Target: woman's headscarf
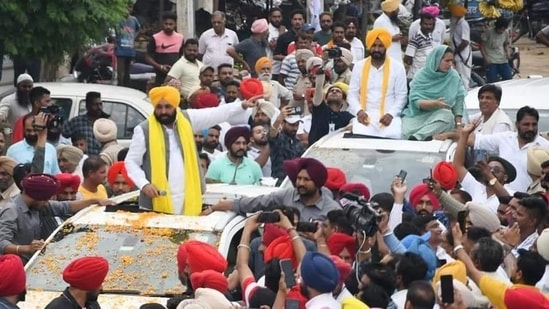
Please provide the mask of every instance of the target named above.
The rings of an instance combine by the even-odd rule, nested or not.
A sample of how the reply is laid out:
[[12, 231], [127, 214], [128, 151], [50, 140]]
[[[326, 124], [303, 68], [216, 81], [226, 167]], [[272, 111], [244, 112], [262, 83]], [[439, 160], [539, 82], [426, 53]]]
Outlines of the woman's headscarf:
[[442, 72], [438, 71], [439, 66], [444, 55], [449, 47], [445, 45], [441, 45], [434, 48], [428, 55], [424, 67], [415, 74], [410, 85], [410, 92], [409, 99], [411, 116], [420, 113], [417, 103], [420, 100], [434, 100], [440, 98], [444, 98], [444, 102], [452, 107], [458, 101], [464, 101], [456, 99], [459, 97], [464, 98], [466, 94], [466, 91], [460, 76], [455, 69], [451, 68], [446, 72]]

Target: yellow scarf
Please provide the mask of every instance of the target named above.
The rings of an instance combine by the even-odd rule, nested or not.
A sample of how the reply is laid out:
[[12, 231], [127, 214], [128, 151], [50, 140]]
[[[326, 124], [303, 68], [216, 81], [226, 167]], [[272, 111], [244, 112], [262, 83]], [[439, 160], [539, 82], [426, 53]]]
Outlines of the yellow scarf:
[[[184, 169], [185, 182], [184, 195], [184, 215], [189, 216], [199, 216], [202, 206], [202, 196], [200, 174], [198, 163], [196, 145], [194, 141], [193, 131], [190, 122], [178, 109], [175, 124], [182, 147], [185, 162]], [[162, 213], [174, 214], [174, 209], [172, 203], [166, 168], [166, 160], [170, 160], [166, 156], [166, 146], [164, 140], [164, 132], [162, 126], [152, 114], [148, 119], [149, 129], [149, 144], [151, 171], [151, 182], [160, 190], [166, 191], [167, 194], [152, 199], [153, 210]]]
[[[362, 109], [366, 112], [367, 104], [367, 96], [368, 88], [369, 74], [371, 66], [371, 57], [368, 57], [365, 62], [363, 68], [362, 74], [362, 78], [360, 90], [360, 104]], [[385, 101], [388, 89], [389, 80], [390, 72], [390, 58], [386, 57], [384, 62], [383, 75], [382, 87], [381, 92], [380, 113], [379, 120], [385, 115]]]

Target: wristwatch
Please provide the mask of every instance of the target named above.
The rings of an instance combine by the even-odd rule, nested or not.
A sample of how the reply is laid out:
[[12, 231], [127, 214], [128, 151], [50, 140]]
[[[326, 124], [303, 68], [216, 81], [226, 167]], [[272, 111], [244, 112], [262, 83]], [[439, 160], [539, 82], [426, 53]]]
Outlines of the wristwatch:
[[489, 186], [494, 186], [496, 184], [497, 180], [497, 178], [493, 177], [495, 178], [493, 178], [488, 182]]

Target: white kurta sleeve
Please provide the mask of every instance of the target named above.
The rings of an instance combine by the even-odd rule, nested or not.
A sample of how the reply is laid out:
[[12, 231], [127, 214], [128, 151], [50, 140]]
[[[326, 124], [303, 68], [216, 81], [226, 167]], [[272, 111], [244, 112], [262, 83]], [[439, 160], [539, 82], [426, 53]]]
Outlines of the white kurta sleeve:
[[361, 76], [363, 68], [365, 64], [365, 60], [362, 60], [354, 65], [352, 72], [349, 86], [349, 90], [347, 98], [347, 102], [349, 106], [348, 108], [348, 112], [356, 116], [360, 109], [360, 90]]
[[151, 182], [146, 178], [144, 170], [142, 168], [143, 161], [143, 157], [146, 151], [147, 145], [145, 145], [145, 137], [142, 129], [139, 125], [134, 128], [134, 132], [129, 149], [124, 162], [129, 176], [139, 189], [142, 189], [146, 185]]
[[197, 109], [190, 109], [186, 110], [188, 116], [195, 132], [199, 130], [206, 129], [223, 122], [228, 122], [233, 123], [233, 118], [237, 118], [241, 123], [242, 116], [247, 114], [247, 111], [242, 108], [241, 104], [237, 103], [230, 103], [211, 108]]

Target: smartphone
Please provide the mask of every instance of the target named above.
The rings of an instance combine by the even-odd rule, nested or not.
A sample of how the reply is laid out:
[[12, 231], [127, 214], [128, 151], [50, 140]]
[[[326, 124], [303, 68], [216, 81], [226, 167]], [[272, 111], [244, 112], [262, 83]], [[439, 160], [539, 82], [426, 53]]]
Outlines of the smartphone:
[[429, 184], [431, 183], [433, 178], [432, 177], [433, 173], [432, 175], [432, 169], [430, 169], [430, 173], [428, 178], [424, 178], [423, 181], [424, 184]]
[[296, 282], [294, 274], [293, 269], [292, 261], [289, 259], [283, 259], [279, 261], [279, 263], [280, 267], [282, 272], [283, 272], [285, 277], [285, 281], [287, 288], [290, 288], [296, 285]]
[[310, 232], [312, 233], [316, 232], [318, 227], [318, 223], [316, 222], [298, 222], [296, 226], [296, 231], [299, 232]]
[[298, 309], [300, 308], [299, 303], [299, 301], [295, 299], [286, 299], [285, 304], [285, 309]]
[[437, 259], [437, 268], [441, 267], [447, 263], [447, 260], [445, 259]]
[[400, 178], [402, 184], [405, 180], [407, 175], [407, 171], [403, 170], [400, 170], [400, 171], [398, 175], [399, 179]]
[[464, 211], [459, 211], [457, 215], [457, 220], [459, 224], [462, 234], [465, 234], [466, 230], [466, 219], [468, 215], [468, 211], [466, 210], [462, 210]]
[[451, 275], [443, 275], [440, 277], [441, 289], [441, 297], [442, 303], [450, 304], [454, 303], [454, 293], [453, 280], [453, 276]]
[[280, 216], [278, 212], [269, 211], [265, 211], [261, 213], [260, 213], [257, 220], [260, 223], [275, 223], [280, 221]]

